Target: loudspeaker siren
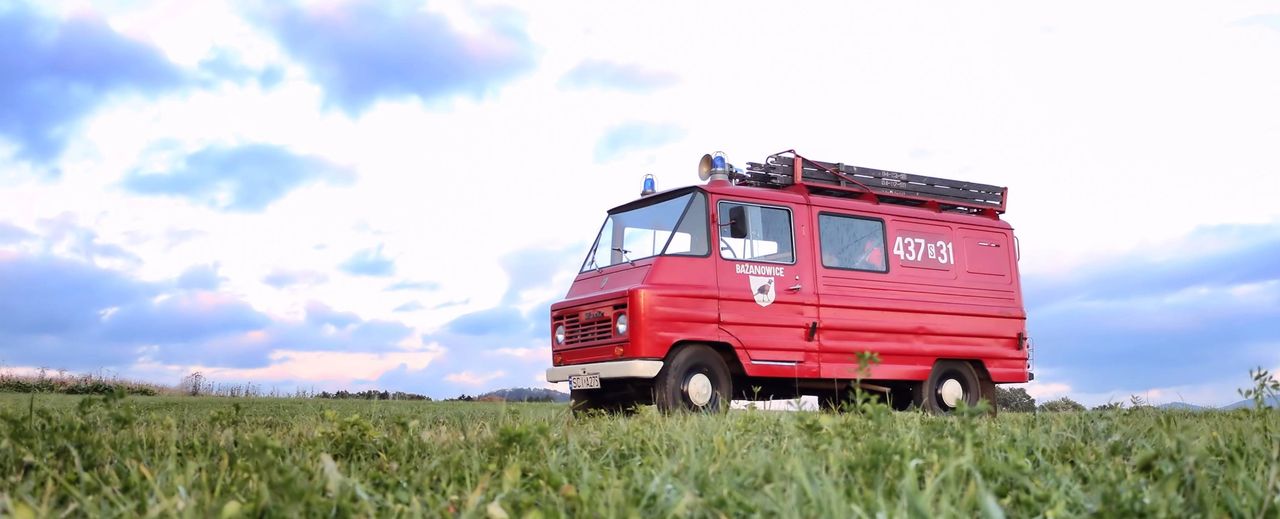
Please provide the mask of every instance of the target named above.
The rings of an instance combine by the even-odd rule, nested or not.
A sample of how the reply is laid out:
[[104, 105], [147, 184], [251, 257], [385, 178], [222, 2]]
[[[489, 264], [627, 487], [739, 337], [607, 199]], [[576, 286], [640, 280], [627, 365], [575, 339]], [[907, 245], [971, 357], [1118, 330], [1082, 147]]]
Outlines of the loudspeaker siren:
[[699, 163], [698, 170], [699, 178], [703, 181], [707, 181], [710, 177], [713, 160], [711, 154], [704, 154]]

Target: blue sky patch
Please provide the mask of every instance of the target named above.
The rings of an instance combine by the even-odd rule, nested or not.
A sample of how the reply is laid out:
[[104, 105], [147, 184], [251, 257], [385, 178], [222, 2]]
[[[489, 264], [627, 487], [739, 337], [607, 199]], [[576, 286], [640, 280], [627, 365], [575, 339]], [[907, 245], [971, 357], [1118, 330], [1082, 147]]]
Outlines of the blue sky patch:
[[48, 18], [20, 4], [0, 8], [0, 61], [0, 137], [17, 143], [19, 158], [41, 163], [51, 161], [60, 155], [81, 119], [99, 106], [110, 96], [120, 94], [154, 95], [178, 89], [186, 84], [184, 73], [173, 65], [157, 49], [118, 34], [100, 18], [84, 15], [62, 20]]
[[452, 26], [447, 18], [407, 2], [352, 2], [319, 7], [278, 4], [256, 14], [261, 24], [274, 34], [285, 51], [305, 66], [316, 81], [324, 86], [327, 102], [352, 115], [358, 114], [378, 100], [411, 97], [427, 100], [459, 94], [481, 95], [531, 69], [534, 64], [532, 44], [524, 30], [512, 17], [494, 13], [476, 13], [483, 30], [479, 34], [465, 33]]
[[629, 122], [609, 128], [599, 139], [595, 148], [595, 161], [600, 162], [605, 162], [613, 160], [631, 152], [657, 148], [674, 142], [682, 138], [685, 132], [678, 125], [640, 122]]
[[626, 64], [603, 60], [584, 60], [565, 74], [561, 80], [560, 85], [565, 88], [594, 88], [613, 89], [637, 93], [643, 93], [674, 85], [679, 80], [674, 74], [646, 68], [635, 64]]
[[294, 189], [313, 182], [347, 183], [353, 178], [350, 172], [318, 157], [297, 154], [277, 146], [265, 144], [247, 144], [233, 147], [210, 146], [187, 155], [181, 164], [169, 171], [160, 173], [144, 173], [135, 171], [127, 176], [123, 184], [126, 189], [139, 194], [178, 196], [221, 211], [242, 212], [262, 211]]
[[381, 244], [377, 247], [358, 251], [340, 265], [340, 269], [348, 274], [366, 276], [392, 276], [395, 272], [395, 262], [383, 255]]

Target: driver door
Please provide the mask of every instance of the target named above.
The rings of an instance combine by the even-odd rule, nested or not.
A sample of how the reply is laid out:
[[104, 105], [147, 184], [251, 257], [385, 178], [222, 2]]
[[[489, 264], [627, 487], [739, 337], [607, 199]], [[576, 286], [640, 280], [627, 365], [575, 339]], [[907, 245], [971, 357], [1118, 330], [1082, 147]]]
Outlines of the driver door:
[[759, 202], [726, 198], [718, 200], [714, 208], [716, 237], [713, 241], [719, 250], [717, 264], [721, 328], [742, 344], [753, 364], [751, 371], [799, 376], [816, 375], [818, 367], [818, 345], [813, 328], [817, 320], [817, 300], [815, 282], [813, 278], [808, 207], [797, 204]]

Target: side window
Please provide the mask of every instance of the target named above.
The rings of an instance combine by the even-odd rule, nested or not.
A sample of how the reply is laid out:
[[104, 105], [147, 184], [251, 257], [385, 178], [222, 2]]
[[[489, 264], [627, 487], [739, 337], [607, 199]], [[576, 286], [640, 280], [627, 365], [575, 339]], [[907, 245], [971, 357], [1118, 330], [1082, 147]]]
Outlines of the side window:
[[794, 264], [795, 259], [793, 245], [792, 220], [791, 212], [787, 209], [728, 202], [720, 202], [718, 206], [718, 247], [722, 257], [728, 259]]
[[819, 214], [819, 233], [823, 267], [861, 270], [877, 272], [887, 272], [884, 223], [877, 220], [827, 214]]

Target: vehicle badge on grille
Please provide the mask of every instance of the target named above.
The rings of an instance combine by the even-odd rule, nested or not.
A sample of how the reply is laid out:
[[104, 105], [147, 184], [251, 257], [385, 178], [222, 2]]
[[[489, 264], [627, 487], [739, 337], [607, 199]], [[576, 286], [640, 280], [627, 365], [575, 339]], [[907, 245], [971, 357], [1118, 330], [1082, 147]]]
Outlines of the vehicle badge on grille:
[[608, 281], [608, 276], [604, 276], [606, 277], [603, 277], [600, 286], [600, 288], [604, 288]]

